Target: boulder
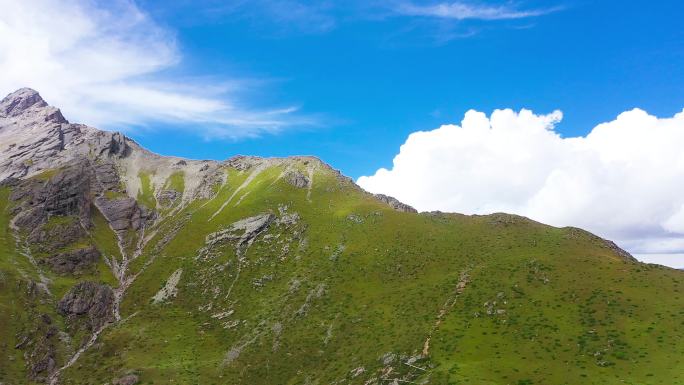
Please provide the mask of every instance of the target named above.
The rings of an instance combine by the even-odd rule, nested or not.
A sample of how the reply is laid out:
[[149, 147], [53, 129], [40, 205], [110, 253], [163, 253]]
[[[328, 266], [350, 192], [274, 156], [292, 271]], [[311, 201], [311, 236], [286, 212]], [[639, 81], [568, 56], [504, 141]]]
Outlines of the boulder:
[[58, 312], [67, 318], [68, 323], [78, 328], [82, 325], [91, 330], [95, 330], [114, 320], [113, 310], [114, 302], [114, 292], [110, 286], [89, 281], [85, 281], [77, 284], [69, 290], [59, 302], [57, 306]]

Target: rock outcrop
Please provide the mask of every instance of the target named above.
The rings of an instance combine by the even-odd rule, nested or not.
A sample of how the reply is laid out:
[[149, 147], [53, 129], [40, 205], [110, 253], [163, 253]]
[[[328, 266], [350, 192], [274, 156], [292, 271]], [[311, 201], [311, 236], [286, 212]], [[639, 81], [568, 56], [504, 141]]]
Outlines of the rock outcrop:
[[10, 177], [21, 177], [33, 175], [47, 169], [63, 167], [82, 157], [125, 156], [130, 149], [123, 134], [102, 131], [83, 125], [69, 123], [62, 115], [59, 109], [49, 106], [36, 91], [25, 88], [10, 94], [0, 101], [0, 181]]
[[408, 205], [401, 202], [393, 197], [382, 194], [375, 194], [374, 196], [380, 201], [388, 205], [394, 209], [398, 211], [404, 212], [417, 213], [416, 209]]
[[110, 199], [104, 197], [98, 197], [94, 202], [110, 224], [113, 230], [120, 232], [125, 231], [129, 229], [136, 230], [140, 229], [144, 220], [147, 216], [147, 212], [142, 207], [138, 205], [136, 200], [130, 197], [125, 197]]
[[70, 216], [78, 218], [85, 223], [89, 222], [91, 201], [90, 196], [90, 174], [87, 170], [87, 166], [83, 162], [61, 169], [54, 170], [44, 177], [30, 179], [23, 181], [12, 191], [11, 200], [19, 202], [19, 211], [14, 223], [20, 227], [35, 228], [51, 218], [60, 216], [65, 217]]
[[182, 197], [182, 193], [178, 191], [170, 189], [160, 191], [157, 195], [157, 201], [161, 207], [165, 207], [172, 206], [176, 202], [178, 198]]
[[208, 235], [206, 239], [206, 244], [211, 245], [225, 241], [235, 242], [239, 246], [250, 244], [260, 233], [267, 229], [270, 224], [277, 218], [273, 213], [265, 213], [259, 215], [243, 219], [234, 223], [227, 229]]
[[84, 325], [90, 331], [95, 330], [101, 327], [105, 324], [114, 320], [113, 308], [114, 302], [114, 292], [110, 286], [88, 281], [84, 281], [79, 283], [70, 289], [58, 303], [57, 308], [58, 312], [66, 318], [70, 328], [77, 329]]
[[308, 187], [310, 182], [307, 176], [297, 170], [288, 172], [286, 176], [286, 180], [292, 185], [298, 188], [304, 188]]
[[101, 256], [100, 252], [94, 246], [89, 246], [87, 247], [60, 253], [42, 260], [41, 263], [49, 266], [51, 270], [59, 274], [79, 274], [91, 269]]

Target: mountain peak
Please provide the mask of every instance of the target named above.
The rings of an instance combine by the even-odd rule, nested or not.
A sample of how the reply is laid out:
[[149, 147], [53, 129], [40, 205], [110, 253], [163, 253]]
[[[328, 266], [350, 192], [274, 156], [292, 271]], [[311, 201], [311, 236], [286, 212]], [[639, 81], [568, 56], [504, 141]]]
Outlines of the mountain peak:
[[47, 107], [48, 105], [42, 98], [38, 92], [30, 88], [22, 88], [7, 95], [0, 103], [0, 112], [6, 116], [16, 116], [20, 114], [24, 111], [32, 107]]

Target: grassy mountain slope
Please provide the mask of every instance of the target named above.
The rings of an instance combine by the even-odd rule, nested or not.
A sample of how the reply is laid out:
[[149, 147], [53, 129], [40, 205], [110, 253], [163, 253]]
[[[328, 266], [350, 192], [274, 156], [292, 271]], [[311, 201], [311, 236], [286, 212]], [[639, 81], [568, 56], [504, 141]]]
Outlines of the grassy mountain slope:
[[402, 384], [684, 384], [684, 272], [638, 262], [613, 244], [579, 229], [551, 227], [512, 215], [470, 216], [440, 213], [415, 213], [386, 197], [374, 197], [314, 157], [276, 159], [236, 157], [225, 162], [195, 161], [153, 155], [123, 136], [69, 123], [32, 90], [23, 89], [0, 101], [0, 235], [0, 384]]
[[[684, 374], [682, 272], [623, 259], [603, 241], [581, 230], [554, 228], [506, 214], [472, 217], [454, 214], [417, 214], [394, 211], [314, 159], [301, 158], [279, 162], [262, 169], [257, 164], [244, 171], [226, 166], [227, 179], [212, 198], [165, 209], [169, 212], [144, 232], [149, 240], [130, 266], [132, 276], [140, 272], [120, 303], [122, 320], [106, 328], [96, 343], [59, 376], [63, 384], [92, 384], [134, 371], [143, 383], [251, 384], [388, 383], [395, 379], [436, 384], [607, 384], [682, 383]], [[243, 219], [269, 213], [276, 219], [247, 246], [232, 240], [206, 248], [206, 237]], [[283, 175], [293, 168], [304, 173], [313, 166], [311, 189], [294, 187]], [[111, 249], [116, 237], [106, 228], [95, 228], [92, 239], [102, 250]], [[181, 271], [174, 295], [155, 304], [153, 298], [177, 271]], [[58, 300], [73, 282], [50, 276]], [[8, 380], [20, 378], [19, 356], [7, 369]], [[21, 260], [5, 235], [2, 254]], [[103, 268], [99, 274], [77, 277], [112, 284]], [[3, 262], [4, 282], [19, 268]], [[182, 175], [174, 174], [168, 185], [182, 186]], [[14, 300], [3, 285], [3, 307]], [[155, 194], [149, 188], [137, 198], [153, 202], [146, 194]]]

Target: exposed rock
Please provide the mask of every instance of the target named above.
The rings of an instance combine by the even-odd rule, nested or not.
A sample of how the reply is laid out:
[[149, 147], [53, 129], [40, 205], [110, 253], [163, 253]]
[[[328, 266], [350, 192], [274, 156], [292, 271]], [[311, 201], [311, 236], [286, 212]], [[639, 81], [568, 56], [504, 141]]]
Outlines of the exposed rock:
[[0, 102], [0, 116], [13, 117], [18, 116], [26, 110], [32, 107], [37, 108], [47, 107], [47, 104], [36, 91], [28, 88], [22, 88], [9, 95]]
[[379, 360], [386, 366], [391, 364], [394, 363], [397, 358], [397, 356], [396, 354], [392, 352], [388, 352], [381, 356]]
[[566, 231], [565, 238], [572, 239], [576, 239], [587, 238], [594, 242], [602, 247], [610, 250], [623, 260], [629, 262], [637, 262], [639, 261], [629, 253], [618, 246], [613, 242], [602, 238], [582, 229], [574, 227], [567, 227], [563, 229], [567, 230]]
[[184, 269], [180, 268], [173, 273], [171, 275], [167, 280], [164, 287], [157, 292], [153, 298], [153, 303], [158, 304], [166, 301], [171, 298], [175, 298], [177, 294], [177, 286], [180, 281], [183, 270]]
[[62, 253], [47, 258], [40, 261], [42, 263], [47, 265], [55, 272], [59, 274], [76, 274], [81, 273], [91, 268], [97, 261], [100, 256], [100, 252], [94, 247], [90, 246], [87, 247]]
[[44, 170], [65, 167], [82, 158], [90, 159], [127, 156], [129, 149], [126, 138], [122, 134], [102, 131], [79, 124], [71, 124], [64, 118], [59, 110], [48, 105], [35, 90], [21, 89], [4, 98], [0, 103], [0, 180], [10, 177], [22, 177], [36, 174]]
[[77, 219], [72, 217], [62, 217], [61, 223], [54, 225], [47, 223], [34, 228], [28, 235], [27, 240], [33, 249], [40, 252], [51, 252], [65, 247], [81, 239], [87, 235], [85, 230]]
[[44, 382], [47, 377], [56, 369], [56, 343], [55, 338], [58, 333], [58, 329], [53, 325], [50, 317], [46, 314], [42, 314], [32, 319], [34, 321], [29, 332], [21, 337], [21, 341], [14, 348], [25, 350], [24, 357], [26, 361], [28, 372], [28, 378], [36, 382]]
[[27, 240], [33, 250], [51, 253], [86, 236], [86, 229], [90, 227], [91, 195], [90, 181], [91, 175], [85, 161], [81, 161], [70, 166], [50, 172], [46, 177], [34, 178], [13, 182], [16, 179], [9, 179], [4, 183], [13, 183], [10, 199], [16, 203], [12, 212], [14, 225], [28, 233]]
[[637, 262], [639, 261], [628, 252], [618, 246], [612, 241], [603, 239], [604, 243], [604, 247], [608, 248], [614, 252], [620, 257], [627, 261], [632, 262]]
[[116, 167], [112, 162], [98, 162], [94, 167], [96, 179], [99, 185], [92, 191], [103, 192], [96, 188], [100, 186], [102, 190], [123, 192], [121, 187], [121, 183]]
[[146, 216], [134, 198], [128, 197], [124, 197], [112, 199], [108, 199], [105, 197], [98, 197], [95, 201], [96, 205], [105, 217], [114, 231], [124, 231], [130, 229], [139, 230]]
[[48, 347], [40, 346], [44, 349], [34, 349], [30, 356], [37, 358], [34, 362], [30, 363], [29, 368], [29, 377], [38, 382], [42, 382], [45, 381], [45, 375], [52, 373], [55, 369], [56, 365], [55, 356], [55, 350], [52, 346]]
[[298, 188], [305, 188], [309, 186], [309, 179], [304, 174], [296, 170], [288, 172], [286, 176], [286, 180], [292, 185]]
[[94, 330], [99, 328], [105, 324], [114, 320], [113, 310], [114, 298], [114, 294], [111, 286], [88, 281], [77, 283], [58, 303], [57, 308], [58, 312], [67, 318], [67, 321], [78, 328], [79, 324], [83, 324], [90, 330]]
[[176, 200], [182, 196], [182, 193], [172, 189], [164, 190], [159, 192], [157, 196], [157, 200], [161, 206], [165, 206], [164, 207], [172, 205]]
[[380, 201], [388, 205], [394, 209], [398, 211], [404, 212], [417, 213], [417, 210], [412, 207], [401, 202], [395, 198], [382, 194], [375, 194], [375, 197]]
[[362, 366], [360, 366], [350, 371], [351, 377], [353, 378], [357, 377], [365, 372], [365, 368]]
[[299, 317], [305, 316], [308, 312], [314, 299], [318, 299], [322, 297], [326, 294], [327, 290], [327, 285], [324, 283], [322, 283], [311, 289], [307, 295], [304, 302], [300, 307], [294, 314]]
[[112, 385], [134, 385], [138, 384], [139, 380], [138, 376], [134, 374], [128, 374], [128, 375], [112, 380]]
[[287, 226], [291, 226], [296, 224], [299, 222], [300, 218], [299, 214], [295, 212], [291, 213], [288, 213], [282, 214], [280, 218], [279, 217], [277, 221], [279, 225], [280, 224]]
[[126, 142], [126, 138], [123, 134], [116, 132], [98, 131], [89, 139], [89, 143], [94, 154], [100, 157], [125, 157], [130, 149]]
[[223, 169], [214, 165], [204, 164], [200, 170], [202, 174], [202, 178], [194, 194], [194, 199], [209, 199], [215, 196], [219, 186], [223, 185], [226, 181], [227, 175]]
[[58, 171], [47, 180], [33, 179], [24, 181], [12, 191], [11, 199], [15, 201], [21, 201], [21, 213], [15, 220], [15, 224], [21, 227], [34, 228], [43, 223], [49, 218], [55, 216], [77, 216], [83, 223], [88, 223], [90, 215], [90, 174], [87, 169], [85, 162], [80, 162]]
[[359, 224], [364, 223], [364, 218], [356, 214], [349, 214], [346, 219], [352, 222], [357, 223]]
[[[62, 127], [69, 125], [57, 108], [49, 107], [36, 91], [28, 89], [20, 89], [0, 101], [0, 179], [11, 176], [20, 177], [24, 176], [32, 170], [37, 170], [54, 167], [55, 163], [55, 156], [65, 148], [65, 132]], [[71, 139], [71, 130], [68, 135]]]
[[8, 177], [0, 181], [0, 187], [14, 187], [18, 186], [21, 182], [23, 180], [16, 178], [12, 177]]
[[226, 165], [240, 171], [244, 171], [249, 169], [259, 163], [259, 158], [255, 157], [239, 155], [235, 155], [237, 156], [232, 157], [225, 161]]
[[267, 213], [243, 219], [234, 223], [228, 228], [207, 236], [206, 243], [210, 245], [223, 241], [237, 241], [238, 246], [249, 244], [275, 220], [275, 215], [271, 213]]

